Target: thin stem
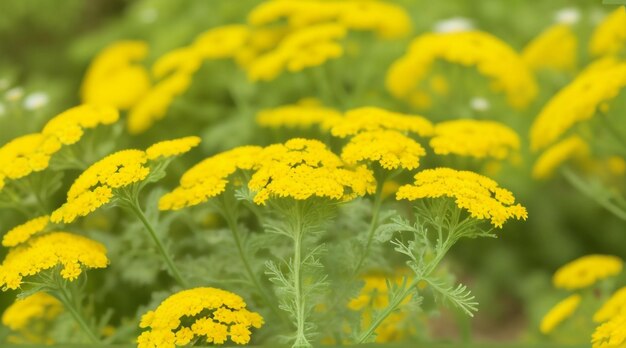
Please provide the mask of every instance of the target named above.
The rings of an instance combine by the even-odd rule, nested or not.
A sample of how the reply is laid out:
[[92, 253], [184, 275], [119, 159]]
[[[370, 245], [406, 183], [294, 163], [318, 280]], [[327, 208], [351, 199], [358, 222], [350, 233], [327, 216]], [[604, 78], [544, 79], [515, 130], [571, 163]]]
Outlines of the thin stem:
[[138, 202], [134, 201], [130, 201], [129, 205], [131, 209], [140, 220], [150, 235], [158, 249], [164, 259], [171, 274], [182, 287], [186, 289], [190, 287], [188, 282], [182, 277], [179, 271], [175, 265], [173, 261], [167, 252], [164, 246], [158, 237], [154, 229], [139, 206]]
[[293, 273], [293, 277], [295, 293], [296, 318], [297, 330], [296, 341], [292, 347], [311, 347], [311, 345], [308, 341], [305, 334], [305, 312], [306, 302], [302, 285], [301, 267], [302, 259], [301, 253], [303, 232], [302, 219], [300, 208], [296, 201], [296, 225], [294, 231], [294, 244]]
[[74, 319], [78, 324], [89, 339], [91, 343], [99, 345], [102, 343], [90, 326], [89, 326], [72, 299], [72, 295], [68, 294], [63, 284], [58, 284], [58, 294], [57, 298], [62, 302], [64, 306], [70, 313]]
[[616, 141], [618, 141], [624, 150], [626, 150], [626, 138], [616, 129], [614, 125], [612, 125], [610, 120], [609, 119], [607, 114], [603, 112], [600, 112], [600, 118], [603, 125], [606, 129]]
[[371, 218], [369, 226], [367, 239], [365, 247], [362, 254], [353, 271], [353, 276], [357, 275], [365, 260], [367, 259], [373, 240], [374, 233], [377, 227], [379, 218], [380, 211], [380, 207], [382, 203], [382, 196], [383, 182], [379, 181], [376, 191], [373, 206], [372, 218]]

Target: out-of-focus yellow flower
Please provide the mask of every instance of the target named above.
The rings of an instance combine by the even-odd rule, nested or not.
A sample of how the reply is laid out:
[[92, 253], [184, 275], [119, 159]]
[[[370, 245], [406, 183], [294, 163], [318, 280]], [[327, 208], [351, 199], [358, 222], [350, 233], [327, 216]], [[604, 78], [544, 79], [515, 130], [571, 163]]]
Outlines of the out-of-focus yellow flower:
[[6, 247], [12, 247], [22, 243], [28, 240], [32, 236], [42, 231], [46, 228], [49, 223], [49, 216], [45, 215], [30, 220], [24, 223], [13, 228], [5, 234], [2, 240], [2, 245]]
[[623, 348], [626, 343], [626, 313], [623, 313], [612, 318], [607, 322], [597, 327], [592, 336], [592, 348]]
[[509, 103], [513, 106], [519, 108], [527, 106], [535, 97], [537, 93], [537, 85], [530, 70], [518, 54], [504, 42], [487, 33], [475, 31], [440, 33], [430, 33], [419, 36], [412, 43], [407, 53], [402, 57], [393, 63], [387, 74], [386, 83], [387, 88], [394, 97], [407, 100], [418, 87], [421, 81], [425, 80], [434, 62], [439, 60], [470, 67], [476, 67], [480, 73], [490, 79], [492, 89], [496, 92], [501, 92], [505, 94]]
[[572, 315], [578, 307], [582, 299], [580, 295], [574, 294], [561, 301], [551, 308], [549, 312], [545, 314], [540, 324], [540, 331], [544, 334], [548, 334], [552, 332], [556, 327], [566, 319], [572, 316]]
[[150, 89], [150, 78], [146, 68], [139, 64], [146, 56], [148, 52], [148, 45], [142, 41], [120, 41], [110, 45], [100, 52], [92, 62], [85, 76], [81, 89], [81, 98], [84, 103], [89, 103], [112, 106], [119, 109], [129, 109]]
[[617, 316], [622, 313], [626, 314], [626, 287], [623, 287], [615, 292], [602, 306], [601, 308], [596, 311], [593, 317], [594, 321], [599, 323], [607, 321]]
[[219, 289], [206, 287], [184, 290], [170, 296], [159, 305], [156, 310], [148, 312], [141, 317], [140, 328], [150, 328], [149, 332], [145, 331], [137, 338], [138, 348], [173, 348], [177, 346], [186, 346], [195, 339], [203, 339], [206, 343], [223, 344], [229, 339], [236, 344], [248, 344], [251, 337], [250, 327], [259, 328], [264, 324], [264, 319], [258, 313], [249, 311], [243, 299], [234, 293]]
[[490, 157], [501, 160], [507, 158], [511, 153], [519, 150], [520, 144], [519, 137], [515, 131], [503, 124], [493, 121], [466, 120], [464, 119], [443, 122], [436, 124], [434, 130], [434, 134], [429, 143], [436, 154], [441, 155], [455, 154], [456, 155], [483, 158]]
[[167, 158], [177, 156], [188, 152], [199, 144], [201, 140], [198, 136], [191, 136], [170, 140], [162, 141], [154, 144], [147, 148], [146, 151], [147, 158], [150, 160], [155, 160], [161, 158]]
[[281, 106], [276, 108], [264, 110], [258, 113], [256, 119], [257, 124], [266, 127], [277, 128], [281, 127], [290, 128], [309, 128], [313, 126], [319, 126], [321, 130], [328, 131], [332, 125], [342, 118], [342, 114], [335, 109], [323, 106], [319, 100], [313, 98], [301, 99], [297, 104]]
[[92, 104], [84, 104], [69, 109], [59, 114], [48, 121], [43, 128], [41, 132], [43, 135], [56, 137], [61, 144], [66, 145], [70, 145], [79, 141], [83, 135], [85, 129], [91, 129], [101, 125], [110, 125], [118, 121], [119, 117], [119, 112], [115, 108], [108, 106], [103, 106]]
[[375, 107], [362, 107], [350, 110], [345, 115], [345, 117], [334, 124], [331, 130], [332, 135], [343, 138], [350, 135], [354, 135], [362, 132], [382, 130], [393, 130], [411, 133], [421, 136], [428, 136], [432, 135], [433, 129], [432, 123], [427, 119], [418, 115], [403, 114], [389, 111]]
[[28, 328], [31, 323], [38, 320], [50, 321], [56, 318], [63, 310], [62, 304], [54, 297], [44, 292], [37, 292], [37, 293], [16, 301], [7, 308], [2, 315], [2, 323], [14, 331], [20, 331]]
[[600, 23], [593, 33], [591, 39], [589, 49], [592, 55], [597, 56], [618, 54], [618, 53], [626, 48], [626, 6], [619, 6]]
[[353, 165], [363, 162], [378, 162], [383, 169], [391, 170], [400, 168], [412, 170], [418, 167], [420, 163], [420, 158], [426, 155], [425, 149], [418, 143], [414, 140], [397, 131], [389, 130], [379, 130], [360, 133], [351, 138], [342, 150], [341, 157], [347, 164]]
[[61, 149], [61, 144], [57, 138], [39, 133], [33, 133], [16, 138], [7, 143], [0, 148], [0, 171], [3, 184], [6, 179], [18, 179], [26, 176], [34, 172], [38, 172], [46, 169], [49, 165], [50, 157]]
[[407, 199], [411, 201], [423, 198], [453, 197], [457, 206], [468, 211], [474, 219], [490, 219], [492, 225], [500, 229], [503, 223], [512, 218], [527, 219], [527, 211], [521, 204], [515, 204], [515, 198], [511, 192], [498, 186], [496, 182], [486, 177], [470, 171], [459, 171], [447, 168], [425, 169], [416, 174], [414, 184], [404, 185], [399, 188], [396, 195], [396, 200]]
[[544, 31], [525, 46], [522, 52], [522, 58], [527, 65], [533, 70], [549, 69], [559, 71], [573, 71], [577, 63], [577, 58], [578, 40], [570, 26], [566, 24], [555, 24]]
[[588, 287], [603, 279], [614, 276], [620, 273], [623, 267], [623, 262], [619, 257], [608, 255], [587, 255], [570, 262], [558, 269], [553, 276], [553, 283], [555, 287], [568, 290], [574, 290]]
[[589, 147], [579, 136], [571, 136], [557, 143], [544, 151], [534, 164], [532, 171], [533, 178], [538, 179], [545, 179], [550, 178], [558, 167], [571, 158], [584, 158], [589, 156]]

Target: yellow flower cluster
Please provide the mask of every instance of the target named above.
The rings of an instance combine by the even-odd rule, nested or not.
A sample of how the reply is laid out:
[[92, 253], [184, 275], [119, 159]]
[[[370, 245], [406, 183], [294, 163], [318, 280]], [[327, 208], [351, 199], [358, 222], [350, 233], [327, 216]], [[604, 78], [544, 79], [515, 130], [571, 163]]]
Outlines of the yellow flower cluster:
[[626, 6], [620, 6], [605, 18], [596, 29], [592, 35], [589, 48], [592, 55], [598, 56], [618, 54], [622, 50], [626, 49]]
[[228, 177], [234, 173], [239, 169], [244, 170], [249, 170], [253, 168], [263, 147], [255, 146], [241, 146], [208, 158], [200, 162], [184, 173], [180, 181], [180, 185], [171, 192], [164, 195], [159, 202], [159, 210], [177, 210], [186, 207], [197, 205], [207, 201], [209, 198], [217, 196], [224, 191], [228, 182]]
[[91, 103], [99, 105], [108, 105], [125, 110], [133, 106], [150, 88], [150, 78], [147, 69], [138, 63], [145, 59], [148, 53], [148, 44], [142, 41], [119, 41], [108, 46], [97, 55], [91, 63], [86, 73], [81, 89], [81, 98], [84, 103]]
[[520, 145], [520, 141], [516, 132], [510, 128], [498, 122], [492, 121], [467, 120], [463, 119], [443, 122], [436, 124], [434, 130], [434, 134], [429, 143], [436, 154], [441, 155], [455, 154], [456, 155], [483, 158], [490, 157], [501, 160], [506, 158], [513, 152], [519, 150]]
[[40, 133], [34, 133], [18, 137], [7, 143], [0, 148], [0, 190], [4, 185], [6, 179], [18, 179], [43, 170], [49, 166], [51, 156], [59, 151], [63, 145], [70, 145], [79, 141], [83, 134], [85, 129], [94, 128], [100, 125], [108, 125], [116, 122], [119, 117], [118, 111], [110, 107], [104, 107], [88, 104], [84, 104], [65, 111], [51, 119], [43, 128]]
[[552, 176], [555, 170], [563, 163], [572, 158], [583, 158], [589, 156], [589, 148], [585, 141], [579, 137], [574, 135], [567, 138], [553, 145], [543, 152], [534, 165], [532, 171], [532, 176], [537, 179], [546, 179]]
[[623, 348], [626, 344], [626, 314], [622, 314], [613, 318], [607, 322], [599, 326], [592, 335], [592, 348]]
[[578, 308], [582, 298], [579, 294], [573, 294], [556, 304], [542, 319], [540, 326], [540, 331], [544, 334], [548, 334], [552, 332], [561, 322], [570, 317], [571, 317], [575, 310]]
[[2, 316], [2, 323], [14, 331], [19, 331], [27, 329], [32, 322], [38, 320], [51, 321], [64, 311], [62, 304], [54, 297], [44, 292], [38, 292], [23, 299], [18, 299], [5, 310]]
[[198, 136], [190, 136], [171, 140], [162, 141], [154, 144], [146, 149], [147, 160], [156, 160], [160, 158], [167, 158], [177, 156], [188, 152], [199, 144], [201, 140]]
[[576, 68], [577, 60], [578, 41], [570, 25], [564, 24], [556, 24], [551, 26], [530, 42], [524, 49], [521, 54], [523, 60], [533, 71], [548, 69], [559, 71], [572, 71]]
[[24, 277], [33, 276], [41, 272], [58, 266], [62, 277], [70, 281], [76, 280], [85, 268], [106, 268], [108, 261], [104, 245], [84, 237], [65, 232], [54, 232], [34, 238], [24, 244], [11, 249], [0, 266], [0, 285], [4, 289], [17, 289], [21, 284]]
[[259, 328], [264, 324], [263, 319], [258, 313], [249, 311], [241, 297], [233, 293], [220, 289], [204, 287], [181, 291], [169, 297], [160, 304], [155, 311], [150, 311], [141, 317], [140, 328], [150, 327], [150, 331], [143, 332], [138, 338], [138, 348], [170, 348], [189, 345], [194, 339], [204, 338], [206, 343], [223, 344], [229, 339], [236, 344], [249, 344], [251, 334], [250, 327]]
[[585, 73], [581, 73], [576, 79], [557, 93], [543, 108], [532, 125], [530, 133], [531, 146], [533, 150], [538, 150], [547, 146], [554, 142], [575, 124], [592, 118], [596, 113], [597, 109], [617, 96], [620, 90], [626, 86], [626, 63], [611, 65], [607, 68], [598, 68]]
[[626, 314], [626, 287], [623, 287], [615, 292], [603, 305], [599, 310], [597, 310], [593, 317], [594, 321], [599, 323], [607, 321], [621, 314]]
[[426, 155], [424, 148], [417, 142], [399, 132], [391, 130], [380, 130], [360, 133], [353, 137], [349, 141], [342, 150], [341, 157], [347, 164], [354, 165], [363, 161], [368, 161], [377, 162], [384, 168], [388, 170], [398, 169], [396, 168], [413, 169], [419, 167], [421, 157]]
[[247, 67], [248, 77], [251, 81], [269, 81], [274, 79], [280, 75], [284, 70], [291, 72], [297, 72], [309, 67], [319, 66], [328, 60], [339, 57], [343, 55], [343, 47], [337, 41], [346, 36], [347, 32], [342, 25], [330, 23], [332, 24], [318, 24], [307, 27], [291, 32], [280, 42], [276, 48], [258, 57]]
[[22, 243], [28, 240], [32, 236], [44, 230], [48, 225], [50, 220], [48, 215], [35, 218], [13, 228], [4, 235], [2, 241], [2, 245], [6, 247], [12, 247]]
[[313, 126], [318, 126], [325, 131], [331, 128], [333, 124], [342, 118], [342, 114], [333, 108], [324, 107], [319, 100], [313, 98], [301, 99], [298, 103], [291, 105], [287, 105], [262, 111], [257, 114], [256, 121], [260, 126], [275, 128], [283, 127], [290, 128], [309, 128]]
[[482, 219], [489, 219], [494, 226], [499, 228], [510, 218], [527, 219], [527, 210], [519, 204], [515, 204], [515, 199], [511, 192], [498, 186], [496, 182], [486, 177], [470, 171], [459, 171], [447, 168], [437, 168], [424, 170], [416, 174], [414, 184], [401, 186], [398, 190], [396, 196], [398, 200], [403, 199], [414, 200], [422, 198], [453, 197], [458, 207], [468, 210], [473, 218]]
[[412, 133], [421, 136], [431, 136], [433, 131], [433, 126], [431, 122], [422, 116], [397, 113], [374, 107], [362, 107], [354, 109], [348, 111], [343, 119], [337, 121], [333, 126], [331, 130], [332, 135], [343, 138], [350, 135], [354, 135], [366, 131], [389, 130]]
[[253, 174], [248, 184], [249, 188], [256, 193], [253, 201], [258, 204], [263, 204], [271, 197], [290, 197], [300, 201], [313, 196], [339, 200], [347, 200], [370, 193], [375, 191], [375, 180], [371, 171], [364, 166], [348, 169], [339, 157], [327, 149], [326, 145], [320, 141], [296, 138], [290, 140], [283, 144], [274, 144], [263, 149], [260, 154]]
[[489, 78], [493, 91], [505, 93], [508, 101], [512, 106], [519, 108], [527, 106], [535, 97], [537, 93], [537, 86], [531, 71], [518, 54], [504, 42], [487, 33], [475, 31], [448, 33], [430, 33], [420, 36], [413, 41], [407, 54], [394, 62], [387, 74], [386, 81], [387, 88], [396, 98], [409, 100], [421, 82], [425, 80], [434, 62], [440, 59], [444, 61], [469, 67], [476, 67], [479, 73]]
[[620, 273], [623, 267], [623, 262], [619, 257], [607, 255], [588, 255], [577, 259], [563, 266], [556, 271], [553, 277], [553, 283], [555, 287], [568, 290], [574, 290], [588, 287], [603, 279], [614, 276]]
[[159, 81], [131, 107], [127, 122], [129, 132], [136, 134], [144, 132], [151, 127], [154, 122], [163, 118], [173, 101], [175, 97], [183, 93], [189, 88], [193, 76], [200, 67], [203, 61], [210, 59], [217, 59], [233, 57], [240, 48], [244, 46], [249, 33], [247, 28], [242, 25], [229, 25], [212, 29], [199, 35], [191, 45], [173, 50], [158, 59], [152, 67], [153, 76]]
[[384, 2], [351, 0], [345, 1], [331, 1], [307, 0], [294, 2], [289, 0], [276, 0], [262, 3], [249, 13], [248, 22], [254, 26], [266, 25], [281, 19], [286, 19], [290, 27], [297, 28], [325, 22], [336, 22], [349, 29], [363, 31], [373, 31], [385, 38], [397, 38], [408, 34], [411, 29], [410, 18], [404, 9], [398, 6]]

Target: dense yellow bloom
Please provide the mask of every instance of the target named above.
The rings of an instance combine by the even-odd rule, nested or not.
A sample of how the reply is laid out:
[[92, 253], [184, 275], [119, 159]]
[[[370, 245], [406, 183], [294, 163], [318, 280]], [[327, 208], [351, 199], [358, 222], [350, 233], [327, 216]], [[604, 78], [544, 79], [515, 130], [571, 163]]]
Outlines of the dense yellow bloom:
[[159, 210], [177, 210], [186, 207], [192, 206], [206, 202], [209, 198], [217, 196], [224, 191], [228, 182], [228, 177], [234, 173], [239, 169], [244, 170], [249, 170], [253, 168], [262, 149], [260, 146], [241, 146], [208, 158], [202, 161], [184, 173], [180, 181], [180, 185], [171, 192], [163, 196], [159, 202]]
[[240, 48], [234, 55], [235, 60], [239, 66], [247, 69], [254, 61], [258, 57], [276, 47], [280, 42], [290, 31], [289, 27], [279, 26], [280, 27], [255, 28], [251, 29], [245, 45]]
[[84, 237], [65, 232], [54, 232], [37, 237], [24, 244], [11, 249], [0, 266], [0, 286], [3, 286], [3, 290], [16, 289], [21, 285], [23, 278], [33, 276], [41, 272], [58, 266], [62, 277], [70, 281], [76, 280], [85, 268], [106, 268], [108, 261], [104, 245]]
[[533, 70], [550, 69], [560, 71], [571, 71], [575, 69], [577, 62], [577, 57], [578, 41], [570, 25], [564, 24], [555, 24], [548, 28], [530, 42], [524, 49], [521, 54], [523, 61]]
[[349, 141], [342, 150], [341, 157], [347, 164], [353, 165], [365, 161], [378, 162], [384, 169], [391, 170], [399, 168], [410, 169], [414, 169], [419, 166], [420, 157], [427, 155], [424, 148], [414, 140], [397, 131], [389, 130], [379, 130], [360, 133], [353, 137]]
[[2, 245], [6, 247], [10, 247], [15, 246], [24, 242], [28, 240], [33, 235], [42, 231], [46, 228], [49, 223], [49, 215], [39, 217], [35, 218], [13, 228], [5, 234], [2, 240]]
[[456, 155], [482, 158], [491, 157], [497, 159], [505, 159], [513, 152], [519, 150], [520, 142], [518, 135], [515, 131], [503, 124], [492, 121], [467, 120], [463, 119], [443, 122], [436, 124], [434, 130], [434, 134], [429, 143], [436, 154], [441, 155], [455, 154]]
[[319, 66], [330, 59], [337, 58], [343, 55], [343, 48], [337, 41], [346, 35], [346, 29], [342, 26], [338, 24], [320, 24], [303, 28], [289, 33], [278, 45], [275, 49], [264, 54], [253, 60], [247, 68], [248, 78], [252, 81], [269, 81], [275, 79], [285, 70], [292, 72], [297, 72], [309, 67]]
[[68, 145], [74, 144], [80, 140], [83, 134], [85, 129], [91, 129], [101, 125], [110, 125], [118, 121], [119, 117], [119, 113], [115, 108], [108, 106], [101, 106], [93, 104], [84, 104], [69, 109], [57, 115], [47, 122], [41, 133], [47, 136], [55, 136], [61, 144]]
[[616, 9], [603, 20], [595, 30], [592, 35], [589, 48], [592, 55], [597, 56], [615, 54], [626, 48], [626, 6], [621, 6]]
[[325, 107], [316, 99], [310, 98], [300, 100], [297, 104], [281, 106], [276, 108], [261, 111], [257, 114], [256, 121], [260, 126], [276, 128], [280, 127], [293, 128], [309, 128], [317, 125], [323, 130], [327, 130], [336, 122], [342, 118], [341, 113], [332, 108]]
[[433, 126], [431, 122], [422, 116], [397, 113], [374, 107], [361, 107], [347, 112], [342, 120], [338, 120], [333, 126], [331, 130], [332, 135], [343, 138], [350, 135], [354, 135], [360, 132], [382, 130], [394, 130], [402, 132], [414, 133], [420, 136], [431, 136], [433, 131]]
[[540, 331], [544, 334], [548, 334], [552, 332], [558, 325], [566, 319], [572, 316], [574, 312], [578, 307], [582, 299], [580, 295], [574, 294], [561, 301], [554, 306], [548, 313], [544, 315], [540, 324]]
[[146, 151], [147, 158], [150, 160], [155, 160], [161, 158], [167, 158], [180, 155], [190, 151], [191, 149], [195, 147], [200, 143], [201, 139], [195, 135], [171, 140], [162, 141], [154, 144], [147, 148]]
[[81, 89], [81, 98], [84, 103], [91, 103], [101, 105], [109, 105], [121, 109], [129, 109], [145, 94], [150, 87], [150, 79], [147, 70], [138, 63], [146, 58], [148, 51], [148, 45], [142, 41], [120, 41], [110, 45], [100, 52], [90, 65], [83, 82]]
[[219, 59], [233, 57], [245, 46], [250, 34], [250, 32], [246, 25], [226, 25], [214, 28], [199, 34], [195, 39], [192, 45], [194, 49], [203, 60], [212, 59]]
[[542, 153], [533, 166], [532, 176], [537, 179], [546, 179], [552, 176], [555, 170], [563, 163], [572, 158], [579, 158], [589, 156], [589, 148], [585, 141], [577, 136], [571, 136], [553, 145]]
[[594, 284], [600, 280], [617, 275], [621, 272], [623, 266], [623, 262], [619, 257], [607, 255], [588, 255], [577, 259], [563, 266], [556, 271], [553, 277], [553, 283], [555, 287], [568, 290], [573, 290], [585, 288]]
[[394, 62], [387, 74], [386, 83], [387, 88], [394, 97], [401, 99], [410, 99], [411, 95], [426, 78], [434, 62], [440, 60], [469, 67], [474, 67], [483, 75], [490, 79], [492, 90], [505, 94], [509, 103], [513, 106], [519, 108], [527, 106], [535, 97], [537, 93], [537, 85], [530, 70], [518, 54], [504, 42], [487, 33], [475, 31], [448, 33], [429, 33], [420, 36], [413, 41], [407, 54]]
[[592, 319], [596, 322], [604, 322], [609, 320], [621, 314], [626, 314], [626, 287], [623, 287], [615, 292], [602, 306], [601, 308], [597, 310]]
[[61, 144], [57, 138], [39, 133], [33, 133], [16, 138], [7, 143], [0, 148], [0, 175], [3, 180], [10, 179], [18, 179], [26, 176], [34, 172], [42, 171], [48, 167], [51, 156], [61, 149]]
[[188, 345], [194, 339], [203, 339], [205, 343], [224, 344], [228, 339], [237, 344], [244, 344], [249, 343], [251, 334], [250, 327], [259, 328], [264, 324], [263, 318], [257, 313], [248, 310], [244, 301], [241, 297], [233, 293], [220, 289], [204, 287], [181, 291], [167, 298], [154, 311], [150, 311], [143, 315], [141, 319], [140, 327], [145, 328], [150, 327], [150, 331], [143, 332], [137, 339], [139, 348], [164, 348]]
[[581, 74], [572, 82], [557, 93], [544, 107], [532, 125], [530, 135], [532, 149], [536, 150], [546, 147], [555, 141], [575, 124], [592, 118], [600, 107], [617, 96], [622, 88], [626, 87], [626, 62], [605, 68], [595, 69], [591, 72]]
[[113, 189], [127, 186], [145, 179], [151, 169], [145, 165], [148, 160], [146, 153], [140, 150], [131, 149], [119, 151], [108, 156], [93, 164], [87, 169], [74, 181], [67, 194], [67, 202], [52, 213], [50, 221], [70, 223], [80, 216], [85, 216], [107, 203], [113, 198]]
[[597, 327], [592, 336], [592, 348], [623, 348], [626, 344], [626, 314], [622, 313], [622, 314], [612, 318], [611, 320]]
[[336, 22], [352, 30], [367, 31], [374, 31], [380, 36], [386, 38], [396, 38], [408, 34], [411, 29], [410, 19], [404, 8], [385, 2], [352, 0], [344, 1], [328, 1], [310, 0], [300, 1], [276, 0], [262, 3], [249, 14], [248, 21], [254, 25], [265, 25], [286, 18], [290, 27], [298, 28], [325, 22]]
[[25, 298], [17, 300], [6, 309], [2, 315], [2, 323], [14, 331], [26, 330], [32, 322], [39, 320], [50, 321], [57, 317], [63, 310], [62, 304], [54, 297], [44, 292], [38, 292]]
[[353, 169], [346, 168], [339, 157], [327, 149], [326, 145], [319, 141], [295, 138], [290, 140], [283, 144], [274, 144], [263, 149], [258, 157], [258, 161], [248, 185], [251, 190], [256, 192], [254, 203], [263, 204], [271, 197], [290, 197], [300, 201], [313, 196], [339, 200], [347, 200], [370, 193], [375, 191], [375, 181], [372, 172], [364, 166], [360, 166]]
[[424, 170], [416, 174], [414, 184], [401, 186], [396, 195], [397, 200], [403, 199], [414, 200], [422, 198], [453, 197], [457, 206], [469, 211], [472, 217], [479, 219], [489, 219], [495, 227], [501, 228], [503, 223], [510, 218], [527, 219], [527, 210], [519, 204], [515, 204], [515, 199], [511, 192], [498, 186], [496, 182], [488, 178], [470, 171], [459, 171], [447, 168], [437, 168]]

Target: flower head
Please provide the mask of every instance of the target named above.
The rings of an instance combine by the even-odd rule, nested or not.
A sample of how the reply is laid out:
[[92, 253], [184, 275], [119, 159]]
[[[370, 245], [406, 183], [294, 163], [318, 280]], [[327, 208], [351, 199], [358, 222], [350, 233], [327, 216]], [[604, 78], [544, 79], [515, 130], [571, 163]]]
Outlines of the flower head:
[[626, 342], [626, 314], [623, 313], [612, 318], [607, 322], [597, 327], [592, 336], [592, 348], [622, 348]]
[[331, 130], [332, 135], [343, 138], [350, 135], [354, 135], [360, 132], [382, 130], [393, 130], [416, 134], [420, 136], [430, 136], [433, 131], [433, 126], [431, 122], [422, 116], [403, 114], [389, 111], [375, 107], [362, 107], [348, 111], [343, 119], [336, 121]]
[[470, 171], [459, 171], [447, 168], [437, 168], [424, 170], [416, 174], [414, 184], [401, 186], [398, 190], [396, 196], [398, 200], [403, 199], [414, 200], [422, 198], [453, 197], [458, 207], [468, 210], [473, 218], [482, 219], [489, 219], [494, 226], [500, 228], [505, 221], [511, 218], [522, 219], [527, 219], [527, 210], [519, 204], [515, 204], [515, 199], [511, 192], [498, 186], [496, 182], [486, 177]]
[[84, 237], [65, 232], [53, 232], [32, 239], [26, 243], [10, 250], [0, 267], [0, 285], [7, 289], [17, 289], [21, 284], [24, 277], [29, 277], [57, 266], [59, 267], [61, 277], [70, 281], [76, 280], [85, 268], [105, 268], [108, 263], [105, 247], [99, 243]]
[[626, 287], [622, 287], [622, 288], [618, 290], [603, 304], [601, 308], [597, 310], [593, 317], [593, 320], [598, 323], [607, 321], [614, 317], [615, 317], [622, 313], [626, 314]]
[[596, 56], [609, 55], [613, 55], [618, 53], [622, 50], [626, 49], [626, 21], [626, 6], [619, 6], [602, 21], [592, 34], [589, 49], [592, 55]]
[[56, 137], [48, 136], [38, 133], [33, 133], [16, 138], [2, 146], [0, 149], [0, 176], [3, 181], [7, 179], [18, 179], [29, 175], [34, 172], [42, 171], [48, 167], [52, 155], [60, 150], [61, 144]]
[[200, 143], [201, 139], [195, 135], [171, 140], [162, 141], [154, 144], [147, 148], [146, 151], [147, 158], [150, 160], [155, 160], [161, 158], [167, 158], [180, 155], [190, 151], [191, 149], [195, 147]]
[[250, 341], [251, 327], [259, 328], [264, 324], [263, 319], [259, 314], [248, 310], [244, 301], [240, 296], [224, 290], [204, 287], [181, 291], [169, 297], [160, 304], [156, 310], [148, 312], [142, 316], [140, 327], [151, 329], [142, 333], [137, 339], [139, 348], [164, 348], [188, 345], [194, 338], [203, 338], [206, 343], [223, 344], [229, 339], [233, 342], [239, 344], [245, 344]]
[[441, 155], [453, 154], [478, 158], [482, 158], [491, 157], [497, 159], [505, 159], [511, 152], [519, 150], [520, 142], [518, 135], [510, 128], [500, 123], [492, 121], [464, 120], [453, 120], [439, 123], [435, 125], [434, 134], [429, 143], [436, 154]]
[[42, 231], [46, 228], [49, 223], [49, 216], [45, 215], [30, 220], [24, 223], [13, 228], [5, 234], [2, 240], [2, 245], [6, 247], [12, 247], [22, 243], [28, 240], [32, 236]]
[[572, 158], [581, 158], [589, 156], [589, 145], [579, 137], [574, 135], [567, 138], [553, 145], [544, 151], [534, 164], [532, 172], [532, 176], [537, 179], [545, 179], [551, 177], [556, 169], [565, 162]]
[[309, 98], [300, 100], [297, 104], [287, 105], [262, 111], [258, 113], [256, 118], [257, 124], [266, 127], [279, 128], [277, 127], [296, 128], [309, 128], [313, 126], [318, 126], [323, 130], [327, 130], [336, 122], [342, 118], [341, 113], [331, 108], [325, 107], [316, 99]]
[[572, 316], [574, 312], [578, 307], [582, 299], [580, 295], [574, 294], [561, 301], [554, 306], [547, 314], [545, 314], [540, 324], [540, 331], [544, 334], [548, 334], [552, 332], [562, 321]]
[[494, 91], [504, 93], [512, 106], [522, 108], [529, 104], [537, 94], [537, 85], [531, 72], [519, 55], [505, 43], [490, 34], [478, 31], [448, 33], [429, 33], [420, 36], [413, 41], [406, 55], [394, 62], [387, 74], [386, 81], [387, 89], [398, 99], [410, 99], [411, 95], [422, 81], [426, 79], [428, 73], [435, 61], [439, 60], [470, 67], [476, 67], [481, 74], [489, 78]]
[[410, 169], [416, 169], [419, 165], [420, 157], [425, 156], [426, 152], [422, 146], [414, 140], [397, 131], [389, 130], [380, 130], [360, 133], [351, 138], [347, 145], [342, 149], [341, 157], [347, 164], [352, 165], [365, 161], [378, 162], [384, 169], [391, 170], [399, 168]]
[[53, 319], [63, 312], [63, 307], [61, 302], [54, 297], [44, 292], [38, 292], [27, 297], [17, 300], [6, 309], [2, 315], [2, 323], [13, 331], [17, 331], [27, 329], [33, 321], [42, 320], [48, 321]]
[[114, 108], [107, 106], [101, 106], [93, 104], [83, 104], [64, 111], [47, 122], [41, 133], [48, 136], [55, 136], [61, 144], [68, 145], [78, 142], [81, 138], [85, 129], [89, 129], [94, 128], [100, 125], [110, 125], [116, 122], [119, 118], [119, 112]]
[[585, 288], [594, 284], [598, 281], [619, 274], [623, 266], [623, 262], [619, 257], [608, 255], [588, 255], [577, 259], [563, 266], [556, 271], [553, 277], [553, 283], [555, 287], [569, 290], [573, 290]]
[[571, 71], [575, 69], [577, 62], [577, 55], [578, 41], [570, 25], [564, 24], [555, 24], [547, 29], [529, 43], [524, 49], [522, 53], [522, 58], [527, 65], [533, 70], [551, 69], [558, 71]]

